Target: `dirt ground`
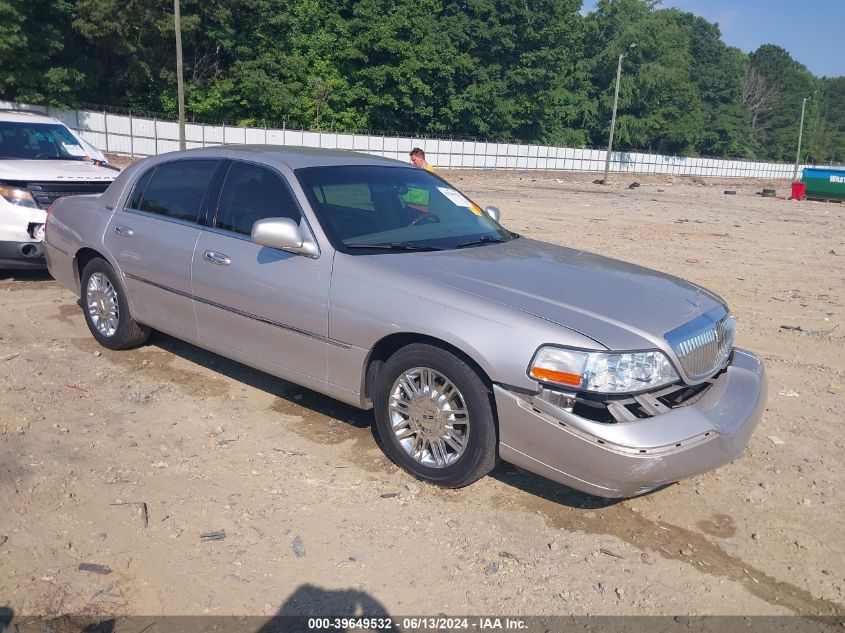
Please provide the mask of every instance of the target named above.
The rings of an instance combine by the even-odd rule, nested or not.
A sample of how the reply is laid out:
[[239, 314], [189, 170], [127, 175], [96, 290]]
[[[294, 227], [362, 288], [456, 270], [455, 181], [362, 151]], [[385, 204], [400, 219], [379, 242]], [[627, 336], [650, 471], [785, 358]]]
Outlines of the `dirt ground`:
[[[605, 187], [592, 184], [592, 175], [452, 172], [446, 176], [483, 205], [498, 205], [506, 226], [525, 235], [584, 248], [665, 271], [707, 286], [726, 298], [737, 317], [738, 345], [759, 353], [769, 373], [768, 408], [743, 457], [729, 466], [639, 498], [613, 503], [583, 495], [505, 466], [467, 489], [444, 491], [412, 480], [383, 457], [371, 430], [372, 416], [160, 334], [135, 351], [111, 352], [96, 345], [71, 294], [43, 273], [0, 274], [0, 605], [18, 614], [206, 614], [343, 613], [384, 611], [391, 614], [845, 614], [845, 465], [845, 205], [762, 198], [755, 194], [765, 183], [699, 184], [685, 178], [637, 178], [642, 186], [629, 190], [630, 176]], [[78, 570], [80, 562], [106, 566], [108, 575]], [[225, 540], [201, 540], [200, 533], [225, 530]]]

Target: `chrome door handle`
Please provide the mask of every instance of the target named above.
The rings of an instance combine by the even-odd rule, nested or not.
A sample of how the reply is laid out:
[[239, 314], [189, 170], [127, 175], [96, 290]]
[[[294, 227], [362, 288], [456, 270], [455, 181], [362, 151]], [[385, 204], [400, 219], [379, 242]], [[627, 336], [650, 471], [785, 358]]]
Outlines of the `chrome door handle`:
[[226, 266], [230, 264], [231, 260], [228, 256], [224, 254], [211, 251], [205, 251], [203, 254], [203, 259], [208, 262], [213, 264]]
[[114, 232], [122, 236], [127, 237], [131, 237], [134, 233], [133, 229], [127, 227], [121, 226], [114, 226]]

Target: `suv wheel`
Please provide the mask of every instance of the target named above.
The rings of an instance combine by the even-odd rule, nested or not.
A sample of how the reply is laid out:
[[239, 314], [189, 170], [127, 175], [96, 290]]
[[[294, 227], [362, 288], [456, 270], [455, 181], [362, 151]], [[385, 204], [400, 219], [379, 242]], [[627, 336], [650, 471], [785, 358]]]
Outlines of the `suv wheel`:
[[437, 347], [425, 344], [412, 344], [398, 351], [389, 358], [379, 373], [374, 392], [374, 403], [377, 428], [386, 452], [392, 460], [414, 476], [441, 486], [454, 488], [468, 485], [490, 472], [496, 464], [497, 446], [496, 427], [488, 389], [475, 371], [461, 359]]

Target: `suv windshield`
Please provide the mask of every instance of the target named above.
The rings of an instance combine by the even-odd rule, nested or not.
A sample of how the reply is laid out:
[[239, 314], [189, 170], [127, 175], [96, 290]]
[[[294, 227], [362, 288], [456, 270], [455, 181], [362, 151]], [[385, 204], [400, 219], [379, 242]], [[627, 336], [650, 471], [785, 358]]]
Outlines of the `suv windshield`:
[[510, 240], [516, 237], [498, 224], [470, 200], [443, 180], [427, 171], [410, 167], [372, 166], [331, 166], [299, 169], [296, 173], [323, 227], [336, 248], [347, 253], [365, 254], [380, 247], [394, 252], [450, 249], [470, 244], [483, 245]]
[[88, 153], [65, 126], [58, 124], [0, 121], [0, 159], [51, 160], [89, 160]]

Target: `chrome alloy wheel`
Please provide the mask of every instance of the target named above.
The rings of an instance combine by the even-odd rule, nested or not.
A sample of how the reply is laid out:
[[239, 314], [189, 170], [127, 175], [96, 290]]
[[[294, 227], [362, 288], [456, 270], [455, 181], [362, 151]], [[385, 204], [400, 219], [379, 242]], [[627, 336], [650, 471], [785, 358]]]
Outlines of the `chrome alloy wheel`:
[[398, 442], [409, 456], [422, 465], [434, 468], [444, 468], [456, 462], [465, 452], [470, 432], [470, 420], [463, 395], [449, 379], [437, 371], [427, 367], [416, 367], [403, 372], [393, 384], [388, 407], [392, 429]]
[[95, 272], [89, 277], [86, 289], [86, 301], [91, 322], [103, 336], [110, 337], [114, 335], [118, 327], [119, 321], [119, 307], [117, 294], [113, 285], [103, 273]]

